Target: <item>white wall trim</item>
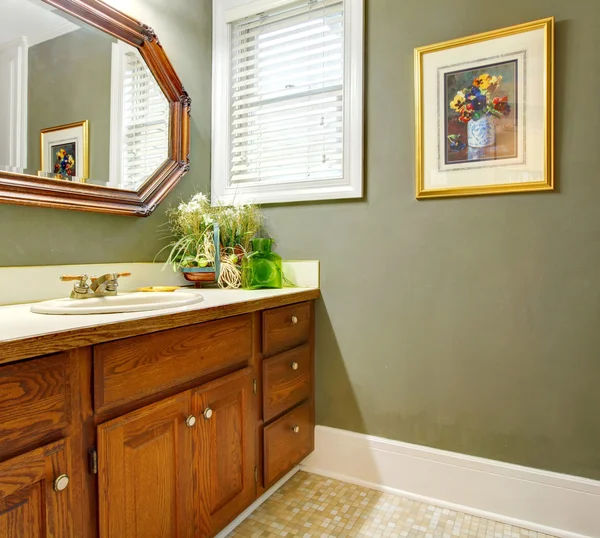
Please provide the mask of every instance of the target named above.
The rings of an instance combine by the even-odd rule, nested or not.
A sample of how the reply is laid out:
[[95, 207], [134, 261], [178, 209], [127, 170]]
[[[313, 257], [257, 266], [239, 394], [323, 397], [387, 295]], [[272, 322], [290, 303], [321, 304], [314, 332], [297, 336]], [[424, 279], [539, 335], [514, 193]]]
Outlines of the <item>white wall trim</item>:
[[316, 451], [301, 464], [302, 470], [365, 486], [455, 510], [525, 528], [562, 538], [600, 537], [600, 482], [592, 480], [495, 461], [317, 425], [316, 432]]
[[28, 43], [26, 37], [21, 37], [0, 46], [0, 76], [3, 86], [0, 90], [0, 169], [11, 172], [22, 173], [27, 166], [27, 134], [28, 130], [27, 119], [28, 95]]
[[29, 46], [33, 46], [37, 44], [42, 43], [81, 29], [81, 27], [67, 20], [62, 18], [62, 16], [52, 13], [52, 22], [54, 23], [52, 26], [48, 25], [44, 30], [27, 36], [28, 38]]
[[298, 466], [296, 466], [268, 490], [252, 504], [231, 522], [231, 523], [215, 536], [215, 538], [224, 538], [238, 526], [251, 514], [289, 480], [300, 470]]
[[231, 22], [262, 11], [290, 3], [295, 0], [213, 0], [213, 69], [212, 166], [211, 184], [212, 200], [214, 204], [279, 203], [358, 198], [363, 197], [364, 112], [364, 0], [344, 0], [344, 123], [343, 178], [303, 181], [286, 184], [276, 182], [238, 186], [230, 186], [231, 113]]

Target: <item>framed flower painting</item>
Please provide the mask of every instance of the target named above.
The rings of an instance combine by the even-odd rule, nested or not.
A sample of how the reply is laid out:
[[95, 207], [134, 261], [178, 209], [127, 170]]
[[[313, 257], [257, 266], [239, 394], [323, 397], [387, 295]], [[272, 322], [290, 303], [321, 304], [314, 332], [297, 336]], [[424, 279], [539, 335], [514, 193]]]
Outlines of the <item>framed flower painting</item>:
[[38, 175], [55, 179], [83, 182], [89, 177], [89, 149], [88, 120], [85, 121], [43, 129], [40, 136], [41, 154], [41, 169]]
[[503, 193], [554, 189], [553, 150], [553, 54], [554, 18], [541, 20], [416, 49], [415, 54], [416, 88], [416, 177], [418, 199], [437, 197]]

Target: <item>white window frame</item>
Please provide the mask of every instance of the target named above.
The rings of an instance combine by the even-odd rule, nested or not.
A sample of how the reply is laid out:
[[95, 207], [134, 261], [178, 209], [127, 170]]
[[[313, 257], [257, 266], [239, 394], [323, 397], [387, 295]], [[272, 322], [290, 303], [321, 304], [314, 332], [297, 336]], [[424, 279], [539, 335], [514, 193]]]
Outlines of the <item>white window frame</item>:
[[2, 127], [0, 134], [0, 143], [2, 147], [0, 151], [0, 170], [22, 174], [27, 166], [27, 140], [28, 126], [27, 117], [28, 95], [28, 53], [29, 45], [26, 37], [21, 37], [10, 42], [0, 46], [0, 73], [9, 75], [1, 81], [3, 85], [2, 100], [0, 107], [0, 123]]
[[123, 68], [124, 57], [130, 46], [118, 40], [117, 42], [112, 44], [111, 55], [111, 92], [110, 125], [109, 173], [109, 180], [106, 186], [121, 189], [123, 180], [122, 176], [123, 164], [122, 150], [123, 144], [123, 87], [124, 83]]
[[343, 176], [339, 179], [327, 179], [285, 184], [254, 185], [246, 187], [230, 186], [231, 134], [231, 22], [288, 4], [295, 0], [213, 0], [213, 103], [212, 126], [212, 167], [211, 180], [213, 204], [220, 203], [236, 205], [250, 203], [262, 204], [340, 199], [363, 198], [363, 188], [364, 72], [364, 0], [344, 0], [344, 83]]

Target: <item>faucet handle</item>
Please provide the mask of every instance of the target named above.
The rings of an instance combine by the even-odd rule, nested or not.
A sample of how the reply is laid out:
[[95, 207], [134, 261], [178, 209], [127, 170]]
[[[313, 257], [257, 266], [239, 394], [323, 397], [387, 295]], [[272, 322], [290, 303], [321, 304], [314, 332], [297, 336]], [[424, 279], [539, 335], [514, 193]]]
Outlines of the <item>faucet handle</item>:
[[[130, 272], [124, 272], [122, 273], [111, 273], [112, 276], [113, 274], [116, 278], [127, 277], [131, 276], [132, 273]], [[91, 279], [92, 282], [95, 282], [98, 278], [102, 278], [104, 277], [100, 277], [92, 276]], [[108, 275], [104, 275], [105, 277]]]
[[78, 280], [82, 282], [86, 282], [88, 279], [88, 275], [84, 274], [80, 275], [61, 275], [60, 280], [65, 282], [74, 281]]
[[88, 274], [83, 274], [81, 275], [62, 275], [60, 278], [61, 281], [69, 282], [70, 281], [76, 281], [73, 289], [71, 293], [71, 297], [76, 299], [83, 298], [87, 297], [89, 291], [88, 280]]

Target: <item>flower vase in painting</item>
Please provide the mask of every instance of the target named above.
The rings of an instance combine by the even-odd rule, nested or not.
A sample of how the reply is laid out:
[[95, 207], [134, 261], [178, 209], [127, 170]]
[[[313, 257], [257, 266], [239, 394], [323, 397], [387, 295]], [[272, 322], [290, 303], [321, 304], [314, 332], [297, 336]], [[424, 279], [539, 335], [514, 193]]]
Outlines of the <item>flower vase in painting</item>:
[[76, 175], [75, 148], [75, 143], [69, 143], [59, 146], [52, 147], [54, 158], [54, 169], [53, 169], [56, 179], [68, 179], [73, 177]]
[[445, 89], [448, 100], [448, 106], [445, 123], [447, 144], [446, 157], [446, 164], [495, 160], [515, 157], [517, 153], [516, 110], [515, 102], [517, 79], [516, 62], [512, 61], [485, 66], [481, 68], [445, 73]]

